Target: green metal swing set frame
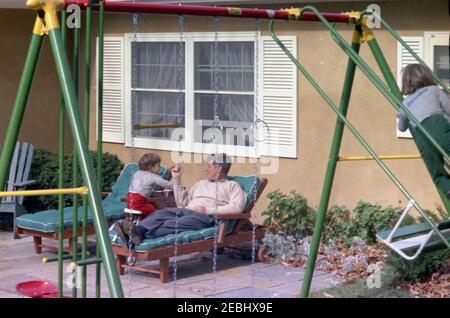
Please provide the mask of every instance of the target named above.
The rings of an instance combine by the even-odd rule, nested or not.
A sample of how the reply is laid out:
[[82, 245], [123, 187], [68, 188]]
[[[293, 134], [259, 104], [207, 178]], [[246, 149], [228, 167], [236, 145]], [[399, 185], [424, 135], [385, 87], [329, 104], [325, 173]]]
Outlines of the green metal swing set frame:
[[[73, 237], [74, 241], [72, 255], [63, 255], [62, 233], [63, 229], [63, 194], [71, 193], [77, 202], [77, 190], [57, 191], [59, 198], [58, 257], [51, 259], [58, 262], [58, 295], [62, 298], [63, 282], [63, 259], [69, 259], [82, 268], [82, 297], [86, 297], [86, 265], [96, 264], [96, 296], [100, 297], [100, 267], [103, 262], [111, 296], [120, 298], [124, 296], [118, 273], [115, 266], [114, 256], [108, 234], [107, 224], [103, 216], [100, 193], [102, 176], [102, 120], [104, 20], [105, 4], [110, 11], [197, 15], [206, 16], [226, 16], [269, 19], [269, 34], [335, 113], [337, 117], [328, 163], [305, 276], [301, 291], [301, 297], [308, 297], [336, 168], [338, 161], [373, 159], [422, 215], [443, 242], [446, 247], [450, 248], [450, 242], [442, 235], [437, 227], [383, 162], [384, 159], [405, 159], [405, 156], [384, 157], [378, 156], [346, 118], [356, 67], [360, 68], [373, 84], [393, 106], [397, 111], [401, 109], [443, 156], [450, 163], [450, 158], [425, 130], [422, 126], [402, 103], [402, 97], [394, 77], [371, 30], [367, 25], [367, 15], [375, 16], [394, 38], [413, 55], [419, 63], [426, 65], [389, 25], [379, 16], [371, 12], [353, 12], [344, 14], [322, 13], [312, 6], [274, 11], [270, 10], [171, 5], [151, 3], [109, 3], [105, 0], [95, 1], [95, 7], [99, 12], [99, 54], [98, 65], [97, 138], [98, 161], [96, 178], [88, 147], [90, 79], [91, 15], [94, 0], [27, 0], [27, 6], [36, 11], [37, 15], [30, 44], [0, 159], [0, 188], [4, 188], [11, 159], [25, 112], [27, 101], [42, 45], [44, 36], [48, 36], [55, 62], [62, 94], [60, 115], [59, 164], [59, 187], [63, 188], [64, 120], [67, 115], [75, 145], [74, 151], [73, 178], [74, 189], [76, 187], [77, 161], [80, 166], [84, 184], [88, 191], [83, 190], [83, 216], [81, 260], [78, 260], [76, 213], [74, 213]], [[289, 51], [274, 32], [274, 19], [317, 21], [322, 23], [330, 32], [333, 39], [349, 58], [339, 106], [334, 103], [307, 71]], [[84, 126], [78, 106], [78, 69], [80, 30], [76, 29], [74, 35], [74, 71], [72, 79], [65, 47], [66, 33], [66, 17], [65, 6], [72, 3], [81, 4], [86, 11], [86, 56], [85, 109]], [[370, 158], [353, 158], [339, 157], [339, 152], [345, 125], [370, 154]], [[97, 237], [97, 254], [95, 259], [87, 259], [87, 208], [88, 202], [92, 209], [93, 221]], [[360, 45], [366, 41], [383, 75], [386, 85], [359, 55]], [[331, 22], [345, 22], [354, 24], [353, 38], [351, 45], [337, 32]], [[450, 202], [443, 193], [439, 191], [446, 209], [450, 214]], [[450, 89], [434, 74], [434, 78], [448, 94]], [[62, 30], [61, 32], [57, 12], [62, 11]], [[72, 296], [76, 297], [77, 291], [75, 286], [72, 290]], [[74, 212], [78, 211], [75, 205]]]
[[[381, 17], [371, 12], [356, 14], [355, 25], [351, 47], [345, 40], [318, 10], [312, 6], [302, 7], [302, 12], [313, 12], [330, 32], [333, 39], [349, 57], [339, 108], [335, 104], [308, 72], [289, 51], [283, 44], [274, 32], [274, 21], [269, 21], [269, 31], [271, 36], [330, 107], [338, 116], [336, 124], [317, 216], [315, 225], [305, 274], [300, 296], [308, 298], [326, 214], [337, 164], [339, 160], [339, 152], [342, 140], [344, 125], [345, 125], [391, 180], [408, 199], [442, 241], [446, 247], [450, 249], [450, 242], [442, 234], [433, 221], [413, 199], [411, 195], [346, 118], [356, 66], [358, 66], [361, 70], [394, 107], [397, 111], [401, 109], [442, 155], [450, 163], [449, 156], [415, 118], [402, 102], [403, 99], [394, 77], [373, 33], [367, 25], [367, 15], [373, 14], [381, 23], [414, 57], [420, 64], [426, 65], [421, 59]], [[387, 85], [382, 81], [359, 55], [360, 46], [362, 42], [367, 42], [376, 61], [381, 70]], [[438, 189], [439, 193], [448, 213], [450, 214], [450, 202], [442, 191]], [[433, 72], [433, 77], [448, 94], [450, 89]]]

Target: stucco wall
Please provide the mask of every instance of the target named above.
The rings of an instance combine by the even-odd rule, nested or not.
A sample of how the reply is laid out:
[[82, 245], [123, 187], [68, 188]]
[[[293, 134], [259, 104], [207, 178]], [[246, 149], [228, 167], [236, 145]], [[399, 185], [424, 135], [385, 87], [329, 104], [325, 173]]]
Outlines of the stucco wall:
[[[20, 131], [19, 140], [33, 143], [36, 147], [54, 151], [58, 150], [59, 104], [59, 86], [48, 40], [45, 39], [40, 57], [22, 126]], [[0, 9], [0, 27], [2, 31], [0, 35], [0, 117], [2, 121], [2, 129], [0, 129], [0, 143], [3, 144], [9, 119], [11, 114], [31, 37], [31, 33], [35, 22], [35, 14], [30, 10], [22, 10]], [[66, 144], [71, 147], [70, 134], [66, 135]]]

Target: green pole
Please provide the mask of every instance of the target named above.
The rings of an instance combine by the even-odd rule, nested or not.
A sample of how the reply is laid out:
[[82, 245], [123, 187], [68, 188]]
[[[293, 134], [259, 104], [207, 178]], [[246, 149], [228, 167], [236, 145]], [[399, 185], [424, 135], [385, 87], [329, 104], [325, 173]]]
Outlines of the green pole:
[[105, 267], [106, 275], [112, 298], [123, 298], [123, 292], [120, 280], [115, 266], [115, 262], [110, 241], [108, 235], [108, 229], [102, 208], [98, 186], [94, 173], [92, 159], [89, 154], [87, 138], [84, 133], [82, 123], [81, 116], [78, 108], [74, 83], [70, 75], [70, 70], [68, 66], [68, 61], [62, 45], [61, 34], [59, 28], [54, 28], [49, 31], [50, 42], [55, 61], [57, 71], [59, 80], [64, 96], [66, 110], [71, 128], [75, 141], [80, 159], [81, 172], [89, 190], [88, 196], [92, 212], [94, 226], [97, 233], [97, 243], [100, 247], [102, 260]]
[[90, 104], [90, 87], [91, 83], [90, 79], [91, 65], [91, 27], [92, 15], [91, 0], [90, 0], [86, 9], [86, 21], [85, 44], [85, 115], [85, 130], [86, 136], [89, 136], [89, 120], [90, 116], [89, 112]]
[[78, 261], [77, 264], [79, 266], [83, 266], [95, 264], [101, 264], [102, 262], [102, 260], [100, 259], [94, 258], [96, 259], [84, 260]]
[[102, 166], [102, 150], [103, 136], [102, 132], [103, 126], [103, 73], [104, 51], [104, 2], [100, 0], [99, 23], [99, 39], [98, 62], [97, 72], [98, 80], [97, 121], [97, 169], [98, 185], [101, 192], [102, 189], [102, 173], [103, 175]]
[[[58, 297], [61, 298], [63, 297], [63, 234], [64, 226], [63, 219], [64, 199], [64, 195], [58, 195]], [[60, 112], [59, 125], [59, 132], [60, 130], [59, 139], [59, 181], [58, 185], [60, 189], [64, 188], [64, 166], [65, 144], [65, 115], [64, 100], [62, 95], [61, 98]], [[62, 41], [65, 48], [67, 36], [67, 26], [66, 22], [67, 18], [67, 12], [64, 10], [61, 17], [62, 29]]]
[[[9, 122], [3, 147], [0, 158], [0, 189], [4, 189], [6, 184], [7, 177], [9, 173], [10, 165], [25, 111], [32, 83], [42, 46], [43, 36], [33, 33], [28, 50], [15, 101]], [[36, 24], [41, 23], [41, 20], [37, 17]]]
[[[104, 34], [104, 2], [101, 0], [99, 4], [100, 4], [99, 13], [99, 38], [98, 61], [97, 71], [98, 81], [97, 120], [97, 174], [98, 186], [100, 193], [102, 190], [102, 182], [103, 178], [102, 163], [102, 145], [103, 139], [102, 134], [103, 104], [103, 78]], [[96, 267], [96, 297], [100, 298], [101, 286], [100, 282], [101, 278], [101, 264], [97, 262]], [[99, 260], [100, 257], [98, 247], [96, 250], [96, 255]]]
[[[344, 122], [338, 118], [335, 125], [334, 135], [329, 156], [328, 163], [319, 206], [309, 253], [307, 265], [300, 296], [304, 298], [308, 297], [314, 271], [318, 251], [322, 234], [331, 191], [335, 174], [344, 128]], [[356, 65], [351, 58], [349, 58], [343, 87], [341, 97], [339, 109], [343, 116], [346, 116], [352, 89], [356, 67]], [[353, 39], [352, 48], [356, 53], [359, 53], [360, 45], [360, 34], [355, 27]]]
[[389, 88], [391, 93], [395, 96], [401, 101], [403, 100], [400, 90], [394, 77], [389, 66], [379, 45], [376, 39], [374, 38], [367, 42], [368, 45], [372, 53], [373, 54], [378, 65]]
[[[42, 259], [42, 263], [46, 264], [49, 263], [57, 261], [59, 262], [59, 256], [53, 257], [55, 256], [50, 256], [52, 257], [46, 257]], [[65, 254], [62, 256], [62, 260], [70, 260], [72, 259], [72, 255], [70, 254]], [[81, 254], [78, 255], [81, 257]]]
[[[85, 44], [85, 98], [84, 117], [85, 131], [86, 137], [89, 143], [89, 122], [90, 87], [90, 83], [91, 45], [91, 18], [92, 14], [91, 1], [89, 1], [86, 10], [86, 21]], [[82, 230], [82, 260], [85, 261], [87, 260], [87, 226], [88, 202], [87, 197], [83, 195], [82, 201], [83, 205]], [[83, 264], [82, 271], [82, 297], [85, 298], [87, 297], [87, 266]]]
[[[75, 90], [77, 101], [79, 96], [79, 62], [80, 40], [81, 32], [80, 28], [75, 27], [74, 32], [74, 37], [73, 41], [74, 45], [73, 50], [73, 73], [75, 88]], [[72, 250], [73, 262], [76, 263], [78, 254], [78, 195], [73, 194], [72, 198], [73, 206], [73, 241]], [[75, 144], [72, 151], [72, 185], [74, 188], [78, 186], [78, 157]], [[82, 277], [77, 277], [76, 269], [74, 266], [73, 272], [73, 276], [74, 282], [72, 290], [72, 297], [77, 298], [77, 290], [75, 282]]]
[[[385, 57], [376, 39], [374, 38], [370, 40], [369, 39], [368, 44], [370, 49], [377, 63], [380, 68], [388, 86], [390, 89], [391, 93], [395, 95], [398, 99], [403, 100], [403, 97], [392, 73]], [[448, 200], [445, 194], [436, 186], [436, 188], [447, 211], [450, 215], [450, 200]]]

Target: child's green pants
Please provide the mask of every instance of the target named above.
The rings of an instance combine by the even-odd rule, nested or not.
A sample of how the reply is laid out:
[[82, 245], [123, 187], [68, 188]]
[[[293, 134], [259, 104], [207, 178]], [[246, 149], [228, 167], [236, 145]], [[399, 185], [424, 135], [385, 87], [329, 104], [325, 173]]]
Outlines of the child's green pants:
[[[450, 193], [450, 176], [446, 171], [444, 165], [445, 163], [443, 155], [439, 152], [435, 148], [417, 128], [413, 130], [413, 135], [422, 157], [432, 177], [435, 184], [448, 196]], [[425, 129], [444, 150], [450, 156], [450, 124], [442, 114], [436, 114], [424, 120], [421, 124]]]

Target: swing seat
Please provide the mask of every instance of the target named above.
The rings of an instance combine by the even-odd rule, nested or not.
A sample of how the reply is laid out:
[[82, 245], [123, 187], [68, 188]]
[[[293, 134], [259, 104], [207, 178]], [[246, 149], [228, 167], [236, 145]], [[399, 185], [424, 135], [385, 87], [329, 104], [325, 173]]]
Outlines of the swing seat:
[[[412, 260], [418, 257], [422, 253], [428, 253], [446, 248], [445, 243], [440, 238], [432, 229], [430, 225], [426, 222], [423, 223], [410, 225], [398, 228], [392, 237], [391, 242], [387, 241], [393, 230], [388, 230], [379, 232], [376, 234], [377, 238], [381, 240], [402, 257], [408, 260]], [[437, 227], [444, 237], [448, 240], [450, 240], [450, 219], [441, 222]]]
[[[265, 178], [261, 179], [250, 176], [235, 176], [228, 179], [236, 181], [247, 194], [247, 203], [244, 211], [230, 214], [217, 215], [219, 222], [217, 226], [194, 231], [185, 231], [177, 234], [177, 256], [186, 255], [199, 252], [210, 251], [214, 249], [214, 238], [217, 232], [217, 248], [236, 245], [245, 242], [252, 242], [253, 236], [253, 225], [250, 220], [254, 201], [253, 196], [255, 192], [257, 200], [266, 186], [268, 182]], [[145, 240], [140, 244], [135, 246], [130, 255], [130, 251], [124, 246], [112, 227], [110, 230], [110, 236], [113, 246], [113, 251], [116, 256], [116, 263], [119, 273], [123, 276], [125, 267], [126, 268], [159, 275], [161, 282], [166, 283], [169, 277], [169, 258], [175, 256], [175, 242], [176, 238], [175, 234], [170, 234], [163, 237]], [[130, 256], [138, 261], [148, 261], [159, 260], [160, 264], [160, 270], [155, 270], [137, 266], [130, 266], [126, 264], [126, 259]], [[255, 239], [258, 240], [262, 239], [264, 232], [264, 228], [257, 224], [255, 234]], [[254, 187], [257, 187], [257, 193]]]
[[[33, 236], [36, 254], [40, 254], [43, 247], [55, 250], [57, 248], [51, 245], [46, 245], [42, 244], [42, 238], [46, 238], [58, 240], [58, 210], [52, 209], [31, 214], [27, 214], [17, 218], [18, 234], [28, 234]], [[120, 219], [124, 218], [124, 211], [126, 204], [123, 199], [127, 195], [133, 174], [138, 170], [137, 164], [129, 164], [125, 166], [116, 182], [112, 187], [112, 191], [106, 198], [102, 200], [102, 204], [105, 220], [110, 224]], [[73, 207], [70, 206], [63, 209], [63, 239], [69, 239], [69, 248], [64, 248], [64, 251], [71, 253], [72, 249]], [[87, 231], [89, 235], [95, 233], [91, 209], [88, 206]], [[83, 206], [77, 208], [78, 213], [77, 218], [78, 231], [77, 232], [78, 236], [82, 236], [82, 216]], [[165, 167], [161, 167], [160, 174], [164, 179], [170, 179], [170, 170]]]

